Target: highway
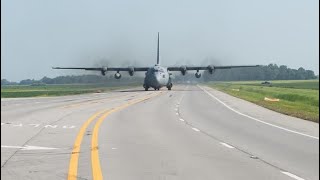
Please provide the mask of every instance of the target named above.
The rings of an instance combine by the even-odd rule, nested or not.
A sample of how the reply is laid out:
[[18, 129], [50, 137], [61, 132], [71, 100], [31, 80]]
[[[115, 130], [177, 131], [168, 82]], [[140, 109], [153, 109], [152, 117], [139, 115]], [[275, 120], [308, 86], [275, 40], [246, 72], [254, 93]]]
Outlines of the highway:
[[176, 85], [171, 92], [164, 88], [159, 91], [145, 91], [140, 88], [114, 91], [110, 92], [57, 97], [1, 99], [1, 177], [7, 180], [14, 179], [80, 179], [141, 180], [196, 180], [228, 179], [260, 180], [264, 179], [299, 180], [314, 180], [319, 179], [319, 124], [280, 114], [204, 86], [194, 85]]

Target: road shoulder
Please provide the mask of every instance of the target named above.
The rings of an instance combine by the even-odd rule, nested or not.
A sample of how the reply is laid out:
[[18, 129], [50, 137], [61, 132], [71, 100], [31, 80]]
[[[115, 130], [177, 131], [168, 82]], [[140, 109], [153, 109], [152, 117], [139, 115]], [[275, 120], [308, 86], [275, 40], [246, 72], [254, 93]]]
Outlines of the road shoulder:
[[308, 121], [294, 117], [293, 117], [276, 112], [265, 108], [250, 102], [238, 98], [206, 86], [198, 86], [207, 91], [228, 106], [235, 110], [244, 114], [265, 122], [270, 123], [274, 125], [283, 127], [292, 130], [307, 134], [311, 136], [319, 137], [319, 124], [314, 122]]

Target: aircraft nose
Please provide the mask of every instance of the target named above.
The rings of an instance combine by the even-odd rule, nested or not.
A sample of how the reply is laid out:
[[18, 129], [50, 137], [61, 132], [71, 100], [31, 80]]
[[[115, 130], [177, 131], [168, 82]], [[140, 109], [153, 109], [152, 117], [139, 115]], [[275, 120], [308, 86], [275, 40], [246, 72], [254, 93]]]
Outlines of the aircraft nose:
[[158, 85], [159, 85], [161, 80], [161, 78], [159, 74], [157, 74], [154, 76], [155, 84]]
[[161, 79], [160, 75], [156, 75], [156, 79], [158, 83]]

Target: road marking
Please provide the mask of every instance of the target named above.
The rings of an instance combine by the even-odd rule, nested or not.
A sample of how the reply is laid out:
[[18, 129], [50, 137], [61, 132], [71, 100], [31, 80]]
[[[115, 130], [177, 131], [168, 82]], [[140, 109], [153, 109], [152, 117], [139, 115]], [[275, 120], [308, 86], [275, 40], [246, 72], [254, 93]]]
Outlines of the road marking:
[[67, 129], [73, 129], [77, 126], [71, 125], [49, 125], [33, 124], [21, 124], [23, 123], [17, 124], [5, 123], [1, 123], [1, 126], [8, 127], [14, 127], [18, 128], [22, 127], [35, 128], [44, 128], [48, 129], [50, 128], [54, 129], [58, 128]]
[[304, 179], [293, 174], [288, 172], [282, 171], [280, 172], [288, 176], [297, 180], [304, 180]]
[[15, 125], [14, 124], [11, 126], [16, 127], [20, 127], [24, 126], [20, 123], [21, 124]]
[[[82, 141], [87, 128], [92, 121], [102, 114], [111, 111], [103, 110], [101, 111], [100, 111], [91, 116], [82, 126], [76, 138], [71, 155], [70, 161], [69, 164], [68, 176], [68, 180], [77, 180], [77, 174], [79, 158], [79, 155]], [[130, 101], [129, 103], [127, 102], [126, 104], [130, 104]], [[97, 153], [99, 152], [97, 151], [96, 151]]]
[[64, 126], [61, 128], [66, 129], [72, 129], [76, 127], [74, 126]]
[[102, 110], [104, 111], [100, 111], [91, 116], [82, 126], [76, 138], [71, 155], [71, 156], [69, 164], [68, 176], [68, 180], [77, 180], [77, 174], [79, 157], [80, 149], [83, 137], [87, 128], [92, 121], [106, 110]]
[[178, 111], [177, 107], [175, 110], [176, 111]]
[[1, 145], [1, 148], [11, 148], [15, 149], [28, 150], [54, 150], [59, 148], [44, 147], [36, 146], [31, 146], [27, 145], [23, 146], [11, 146]]
[[238, 114], [248, 118], [256, 121], [273, 127], [289, 132], [293, 133], [307, 137], [319, 140], [319, 137], [317, 137], [306, 134], [292, 130], [279, 126], [266, 122], [250, 116], [242, 113], [232, 108], [216, 97], [209, 92], [205, 89], [201, 87], [199, 85], [197, 86], [201, 89], [211, 97], [215, 99], [229, 109]]
[[111, 148], [113, 150], [117, 150], [117, 148], [113, 148], [115, 147]]
[[27, 125], [34, 126], [35, 128], [40, 126], [40, 124], [29, 124]]
[[47, 128], [49, 127], [53, 128], [57, 128], [57, 125], [47, 125], [43, 127]]
[[93, 131], [91, 145], [91, 158], [92, 172], [92, 176], [94, 180], [98, 179], [101, 180], [103, 179], [103, 176], [101, 170], [100, 162], [99, 158], [98, 143], [98, 136], [99, 128], [103, 121], [113, 110], [111, 110], [102, 115], [98, 120], [95, 125]]
[[184, 119], [180, 118], [179, 120], [182, 121], [186, 121]]
[[220, 144], [228, 148], [233, 149], [234, 147], [226, 143], [222, 142], [220, 142]]
[[176, 113], [176, 115], [179, 115], [179, 113]]
[[98, 137], [99, 129], [102, 123], [107, 117], [108, 116], [113, 113], [123, 109], [127, 107], [138, 103], [156, 96], [161, 94], [159, 93], [149, 96], [145, 97], [139, 99], [114, 108], [112, 110], [108, 111], [101, 116], [100, 116], [95, 125], [93, 129], [91, 143], [91, 156], [92, 174], [93, 180], [99, 180], [103, 179], [103, 175], [102, 175], [100, 163], [99, 154]]
[[196, 128], [192, 128], [194, 131], [199, 132], [200, 130]]

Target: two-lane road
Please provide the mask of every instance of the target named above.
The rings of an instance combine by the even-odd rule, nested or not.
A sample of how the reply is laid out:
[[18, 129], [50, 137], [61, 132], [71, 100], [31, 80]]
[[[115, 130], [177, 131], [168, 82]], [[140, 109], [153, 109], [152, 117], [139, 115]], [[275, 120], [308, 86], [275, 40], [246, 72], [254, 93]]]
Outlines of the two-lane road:
[[145, 92], [140, 90], [118, 91], [107, 93], [63, 97], [2, 100], [1, 125], [1, 177], [8, 179], [129, 179], [145, 180], [156, 179], [263, 179], [319, 179], [319, 128], [318, 124], [279, 114], [208, 88], [189, 85], [191, 86], [175, 86], [171, 92], [166, 90]]

